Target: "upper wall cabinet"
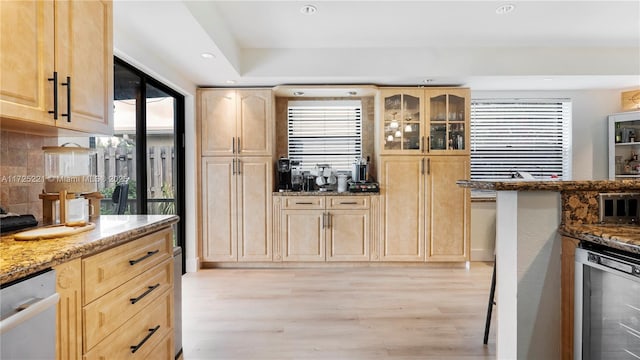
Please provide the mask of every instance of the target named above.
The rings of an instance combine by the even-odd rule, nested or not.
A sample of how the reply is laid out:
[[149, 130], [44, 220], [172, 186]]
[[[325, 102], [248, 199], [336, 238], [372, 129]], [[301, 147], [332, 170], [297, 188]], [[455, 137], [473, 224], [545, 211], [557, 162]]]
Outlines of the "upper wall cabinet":
[[389, 154], [408, 154], [413, 153], [420, 154], [424, 146], [423, 122], [424, 92], [422, 89], [381, 89], [383, 134], [381, 147], [382, 153]]
[[457, 154], [469, 154], [469, 126], [470, 104], [470, 93], [469, 89], [454, 88], [445, 88], [443, 89], [430, 89], [425, 91], [425, 98], [426, 112], [428, 116], [429, 127], [427, 130], [429, 134], [427, 152], [434, 154], [442, 153]]
[[3, 40], [0, 44], [0, 70], [3, 74], [0, 86], [0, 116], [4, 119], [3, 127], [18, 127], [22, 130], [38, 132], [44, 127], [55, 127], [96, 134], [111, 134], [113, 130], [112, 113], [113, 89], [112, 12], [111, 0], [83, 1], [0, 1], [0, 36]]
[[198, 96], [200, 113], [202, 146], [201, 150], [203, 156], [235, 155], [244, 156], [272, 156], [273, 144], [272, 138], [274, 129], [273, 96], [271, 89], [198, 89]]
[[434, 155], [449, 154], [468, 154], [469, 133], [470, 95], [469, 89], [463, 88], [441, 88], [419, 89], [387, 88], [380, 91], [382, 115], [381, 124], [381, 155], [396, 154], [408, 155], [415, 154], [430, 154]]

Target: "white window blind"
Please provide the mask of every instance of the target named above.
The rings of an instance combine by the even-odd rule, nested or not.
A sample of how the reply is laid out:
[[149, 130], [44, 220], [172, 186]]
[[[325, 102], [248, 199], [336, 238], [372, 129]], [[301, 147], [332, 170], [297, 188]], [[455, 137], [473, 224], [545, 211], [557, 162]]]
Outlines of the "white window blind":
[[288, 155], [291, 160], [300, 162], [301, 170], [311, 170], [318, 164], [330, 164], [335, 171], [350, 171], [353, 162], [362, 155], [362, 107], [360, 101], [291, 101], [288, 105]]
[[516, 171], [530, 172], [536, 179], [547, 179], [556, 174], [560, 179], [567, 180], [571, 179], [571, 102], [567, 99], [523, 100], [519, 99], [473, 99], [471, 103], [471, 180], [493, 180], [509, 178]]

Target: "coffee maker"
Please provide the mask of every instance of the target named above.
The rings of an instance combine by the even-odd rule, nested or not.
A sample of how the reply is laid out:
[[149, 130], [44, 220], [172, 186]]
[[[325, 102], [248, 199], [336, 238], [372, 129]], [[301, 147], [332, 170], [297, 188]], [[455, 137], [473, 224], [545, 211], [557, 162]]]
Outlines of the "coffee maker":
[[278, 159], [277, 169], [278, 175], [278, 191], [289, 191], [292, 189], [291, 168], [291, 162], [289, 158], [283, 158]]

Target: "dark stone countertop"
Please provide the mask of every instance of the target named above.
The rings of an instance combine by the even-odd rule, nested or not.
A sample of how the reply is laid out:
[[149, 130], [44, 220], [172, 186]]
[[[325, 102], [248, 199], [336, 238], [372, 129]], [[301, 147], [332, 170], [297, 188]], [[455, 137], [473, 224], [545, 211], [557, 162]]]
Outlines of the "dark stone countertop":
[[459, 186], [474, 189], [512, 191], [555, 191], [559, 192], [566, 191], [582, 191], [586, 190], [607, 192], [637, 190], [640, 191], [640, 180], [595, 180], [573, 181], [539, 180], [507, 179], [509, 180], [493, 181], [459, 180], [456, 182]]
[[640, 226], [634, 225], [599, 224], [562, 224], [559, 229], [560, 234], [580, 240], [603, 245], [614, 248], [638, 254], [640, 255]]
[[178, 222], [179, 217], [175, 215], [102, 215], [95, 223], [95, 229], [69, 236], [59, 238], [28, 241], [16, 241], [12, 235], [3, 235], [0, 239], [0, 285], [8, 283], [77, 258], [89, 256], [111, 247], [125, 243], [149, 233], [154, 232]]
[[285, 192], [273, 192], [273, 196], [360, 196], [379, 195], [379, 192], [352, 192], [346, 191], [348, 192], [326, 191], [289, 191]]

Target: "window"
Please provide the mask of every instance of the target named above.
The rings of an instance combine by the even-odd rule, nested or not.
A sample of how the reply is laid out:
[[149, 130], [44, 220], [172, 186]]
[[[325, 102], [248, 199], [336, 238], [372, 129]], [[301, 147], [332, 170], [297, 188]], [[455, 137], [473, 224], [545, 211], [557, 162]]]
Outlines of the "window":
[[350, 101], [291, 101], [288, 105], [288, 150], [289, 158], [293, 161], [299, 161], [301, 170], [308, 171], [315, 168], [317, 164], [329, 164], [335, 171], [350, 171], [352, 165], [362, 154], [362, 106], [360, 101]]
[[571, 101], [566, 99], [528, 100], [512, 99], [474, 99], [471, 103], [471, 180], [494, 180], [510, 178], [515, 171], [526, 171], [538, 179], [549, 179], [553, 174], [564, 180], [569, 180], [571, 176]]

